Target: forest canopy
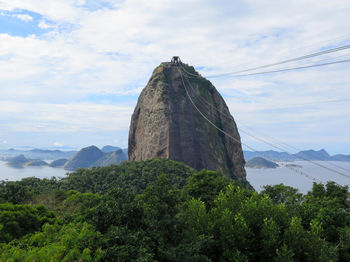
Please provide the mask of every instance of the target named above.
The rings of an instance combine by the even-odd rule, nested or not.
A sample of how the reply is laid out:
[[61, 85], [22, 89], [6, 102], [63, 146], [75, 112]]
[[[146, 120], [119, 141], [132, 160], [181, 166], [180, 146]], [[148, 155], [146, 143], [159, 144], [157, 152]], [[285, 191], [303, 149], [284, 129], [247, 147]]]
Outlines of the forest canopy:
[[294, 188], [283, 185], [268, 186], [260, 193], [250, 190], [250, 186], [222, 176], [218, 172], [203, 170], [198, 172], [181, 163], [164, 159], [154, 159], [149, 161], [127, 162], [114, 166], [78, 170], [61, 179], [49, 179], [27, 178], [17, 182], [4, 181], [0, 182], [0, 261], [350, 261], [350, 220], [348, 187], [329, 182], [325, 185], [315, 183], [311, 191], [304, 195]]

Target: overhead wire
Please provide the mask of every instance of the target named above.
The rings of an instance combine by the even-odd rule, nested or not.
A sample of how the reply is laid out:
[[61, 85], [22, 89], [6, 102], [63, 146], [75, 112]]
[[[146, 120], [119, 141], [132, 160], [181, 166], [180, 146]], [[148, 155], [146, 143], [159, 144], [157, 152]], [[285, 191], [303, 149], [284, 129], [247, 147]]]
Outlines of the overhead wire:
[[[326, 103], [331, 102], [348, 101], [350, 100], [350, 99], [338, 99], [340, 100], [336, 100], [320, 101], [321, 102]], [[182, 70], [191, 77], [191, 75], [196, 77], [200, 77], [201, 76], [197, 74], [193, 74], [189, 72], [183, 67], [181, 67]], [[348, 172], [350, 172], [350, 170], [344, 168], [337, 165], [333, 163], [329, 162], [328, 164], [332, 165], [333, 166]], [[336, 59], [334, 58], [328, 58], [320, 61], [326, 61], [332, 59]], [[348, 54], [340, 56], [341, 57], [348, 56], [350, 55]], [[318, 65], [313, 65], [312, 67], [316, 66], [320, 66]], [[336, 62], [330, 62], [333, 63], [338, 63], [338, 61]], [[327, 63], [325, 64], [330, 64], [331, 63]], [[261, 73], [257, 73], [255, 74], [259, 74]], [[244, 134], [244, 130], [242, 130], [243, 132]], [[285, 151], [286, 150], [281, 150], [283, 151]], [[340, 58], [339, 57], [335, 57], [338, 58]], [[324, 64], [320, 64], [323, 65], [325, 65]], [[280, 150], [282, 149], [278, 149]]]
[[330, 65], [337, 64], [346, 63], [350, 62], [350, 59], [346, 59], [346, 60], [337, 61], [325, 63], [309, 65], [305, 66], [294, 67], [281, 69], [276, 70], [266, 71], [254, 73], [245, 74], [241, 74], [233, 75], [236, 77], [242, 77], [267, 74], [282, 72], [286, 72], [289, 71], [305, 69], [310, 68], [318, 67]]
[[[350, 39], [350, 33], [349, 33], [339, 36], [327, 39], [321, 41], [317, 41], [311, 44], [306, 45], [295, 48], [289, 49], [291, 48], [288, 48], [288, 52], [291, 53], [301, 53], [300, 50], [306, 49], [306, 50], [310, 48], [311, 47], [320, 48], [320, 46], [324, 47], [329, 46], [335, 46], [335, 39], [337, 44], [338, 42], [339, 44], [343, 43], [347, 43]], [[240, 64], [234, 67], [237, 68], [248, 67], [249, 69], [250, 64]], [[290, 56], [285, 56], [281, 59], [283, 60], [290, 59]], [[309, 42], [313, 40], [314, 38], [313, 36], [313, 38], [306, 41], [303, 42]]]
[[[242, 142], [241, 141], [222, 129], [212, 122], [197, 106], [192, 99], [186, 86], [186, 84], [184, 80], [184, 77], [181, 70], [176, 66], [180, 75], [181, 79], [187, 95], [191, 103], [201, 116], [214, 127], [222, 133], [236, 142], [242, 145], [264, 157], [273, 161], [274, 162], [279, 162], [274, 160], [260, 152], [256, 150], [252, 147]], [[284, 166], [294, 171], [295, 172], [300, 174], [314, 181], [316, 181], [320, 183], [324, 182], [319, 179], [314, 177], [300, 170], [294, 169], [296, 168], [285, 166], [287, 165], [281, 164]], [[191, 88], [191, 85], [187, 78], [188, 83]]]
[[[235, 76], [248, 76], [258, 74], [267, 73], [271, 73], [287, 71], [292, 70], [303, 69], [311, 67], [330, 65], [332, 63], [327, 63], [315, 65], [311, 65], [303, 67], [298, 67], [282, 69], [280, 69], [284, 71], [274, 70], [264, 72], [247, 74], [241, 74], [243, 73], [251, 71], [255, 71], [259, 69], [262, 69], [292, 62], [294, 62], [311, 58], [323, 55], [350, 49], [350, 45], [344, 45], [339, 47], [328, 49], [321, 51], [301, 56], [293, 58], [288, 59], [281, 61], [260, 66], [255, 67], [237, 71], [220, 74], [206, 76], [206, 78], [214, 78], [232, 75]], [[350, 60], [343, 60], [341, 61], [333, 62], [334, 64], [339, 63], [341, 63], [350, 62]], [[195, 75], [197, 74], [191, 74], [193, 73], [187, 72], [191, 75], [197, 76]]]
[[[261, 130], [260, 133], [266, 137], [270, 137], [268, 138], [273, 141], [274, 141], [274, 143], [279, 145], [282, 148], [291, 148], [289, 149], [294, 150], [297, 152], [301, 152], [302, 150], [298, 148], [280, 141], [274, 138], [272, 138], [265, 134], [261, 133]], [[343, 171], [350, 172], [350, 170], [334, 163], [324, 158], [322, 159], [318, 160], [333, 166], [339, 169], [342, 169]], [[286, 153], [298, 159], [303, 160], [294, 154], [289, 153], [289, 152], [284, 149], [282, 152]], [[239, 130], [243, 133], [247, 133], [247, 131], [245, 131], [240, 127]], [[235, 121], [241, 125], [239, 126], [244, 126], [243, 125], [240, 121], [236, 120]], [[249, 127], [246, 126], [244, 127], [249, 129]], [[248, 135], [251, 136], [253, 135]], [[312, 161], [314, 160], [309, 160]]]
[[[288, 147], [292, 148], [292, 147], [284, 143], [284, 147], [281, 143], [279, 146], [275, 146], [275, 145], [271, 143], [266, 141], [266, 139], [263, 139], [253, 135], [241, 128], [239, 128], [240, 132], [241, 132], [255, 139], [271, 146], [281, 151], [290, 155], [290, 156], [300, 160], [306, 161], [313, 164], [325, 169], [334, 173], [336, 173], [339, 175], [345, 176], [350, 179], [350, 175], [344, 174], [344, 170], [346, 172], [350, 172], [350, 170], [331, 162], [323, 157], [321, 158], [323, 159], [315, 160], [311, 160], [305, 157], [303, 157], [299, 155], [293, 154], [286, 150], [285, 148]], [[321, 161], [325, 164], [332, 166], [339, 169], [343, 170], [343, 172], [340, 172], [334, 169], [318, 163], [314, 161]], [[298, 152], [302, 151], [301, 149], [297, 149]], [[276, 144], [276, 140], [274, 143]]]
[[[264, 139], [258, 137], [248, 133], [248, 132], [241, 128], [240, 129], [241, 131], [247, 135], [253, 137], [253, 138], [271, 146], [281, 151], [290, 154], [288, 155], [293, 155], [289, 152], [282, 146], [276, 146], [273, 144], [269, 142]], [[298, 159], [301, 160], [308, 161], [313, 164], [328, 170], [339, 175], [344, 176], [348, 178], [350, 178], [350, 176], [348, 175], [328, 167], [320, 164], [309, 159], [303, 158], [299, 156]], [[331, 162], [327, 162], [327, 164], [347, 172], [350, 172], [350, 170], [349, 170]], [[214, 108], [214, 110], [218, 110], [218, 109], [214, 107], [204, 99], [200, 97], [197, 99], [201, 100], [208, 105]], [[187, 74], [188, 70], [185, 70], [183, 66], [179, 67]], [[341, 100], [330, 100], [333, 101], [346, 101], [350, 99], [343, 99]], [[222, 114], [226, 116], [225, 112], [221, 112]], [[200, 75], [196, 75], [196, 77], [201, 77]], [[326, 160], [322, 160], [320, 161], [324, 161]], [[196, 74], [191, 74], [194, 75]]]
[[[311, 160], [299, 156], [295, 156], [301, 160], [307, 161], [313, 164], [332, 172], [350, 179], [350, 176], [348, 175], [328, 167], [320, 164]], [[241, 129], [241, 131], [249, 136], [253, 137], [255, 139], [265, 143], [271, 146], [276, 149], [281, 150], [281, 151], [289, 154], [290, 155], [292, 154], [290, 153], [284, 149], [280, 146], [276, 146], [273, 144], [267, 141], [266, 140], [250, 134], [247, 132]], [[200, 100], [204, 102], [206, 104], [211, 107], [215, 110], [219, 112], [226, 117], [230, 119], [232, 119], [232, 116], [227, 114], [227, 113], [221, 111], [215, 107], [213, 106], [204, 99], [203, 99], [200, 97], [198, 97], [198, 100]], [[180, 70], [183, 68], [181, 65]], [[189, 83], [190, 88], [192, 88], [192, 87]]]
[[[269, 74], [274, 73], [291, 71], [305, 69], [310, 68], [319, 67], [336, 64], [346, 63], [350, 62], [350, 59], [346, 59], [344, 60], [336, 61], [325, 63], [318, 64], [314, 64], [303, 66], [294, 67], [279, 69], [267, 71], [258, 72], [254, 73], [244, 74], [225, 74], [219, 75], [222, 76], [231, 75], [237, 77], [244, 77], [258, 75]], [[198, 75], [192, 73], [185, 70], [184, 71], [190, 75], [199, 77], [198, 76]], [[214, 78], [213, 76], [205, 76], [208, 78]], [[216, 79], [216, 77], [220, 77], [219, 76], [215, 76]], [[251, 70], [246, 70], [249, 71]]]
[[[253, 138], [271, 146], [277, 149], [290, 155], [292, 155], [291, 153], [280, 145], [279, 146], [275, 146], [275, 145], [269, 142], [264, 139], [258, 137], [248, 133], [249, 132], [245, 131], [241, 128], [240, 129], [241, 131], [249, 136], [253, 137]], [[322, 168], [327, 169], [327, 170], [338, 174], [339, 175], [346, 176], [344, 177], [350, 178], [350, 176], [333, 169], [315, 162], [312, 160], [304, 158], [299, 156], [294, 156], [297, 158], [301, 160], [307, 161]], [[198, 97], [199, 101], [200, 100], [206, 104], [211, 107], [215, 110], [221, 113], [226, 117], [230, 118], [231, 120], [232, 116], [226, 113], [219, 110], [215, 107], [213, 106], [204, 99], [202, 97]], [[329, 164], [345, 171], [350, 172], [350, 170], [345, 169], [331, 162], [327, 163], [328, 164]], [[182, 66], [181, 69], [183, 68]]]

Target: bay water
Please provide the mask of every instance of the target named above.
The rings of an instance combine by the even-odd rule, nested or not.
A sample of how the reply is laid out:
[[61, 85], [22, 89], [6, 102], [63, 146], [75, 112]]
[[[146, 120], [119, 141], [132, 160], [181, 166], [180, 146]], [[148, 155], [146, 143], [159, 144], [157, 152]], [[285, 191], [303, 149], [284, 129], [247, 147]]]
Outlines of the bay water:
[[54, 168], [46, 166], [38, 167], [13, 168], [6, 165], [6, 162], [2, 161], [0, 161], [0, 180], [4, 180], [15, 181], [20, 180], [23, 178], [29, 177], [46, 178], [57, 177], [55, 178], [64, 177], [67, 172], [67, 171], [61, 168]]
[[[341, 185], [350, 185], [350, 162], [330, 161], [313, 161], [314, 163], [303, 161], [294, 161], [296, 162], [284, 163], [280, 167], [273, 169], [258, 169], [246, 168], [247, 174], [247, 179], [256, 191], [260, 192], [265, 185], [274, 185], [282, 183], [289, 186], [299, 189], [300, 192], [305, 193], [311, 189], [313, 184], [313, 180], [289, 168], [285, 167], [286, 164], [292, 164], [302, 166], [302, 168], [292, 167], [325, 183], [328, 181], [334, 181]], [[28, 177], [49, 178], [54, 177], [58, 178], [66, 176], [67, 171], [61, 168], [54, 168], [46, 166], [40, 167], [27, 167], [19, 169], [7, 166], [5, 162], [0, 161], [0, 180], [16, 181]]]
[[[289, 186], [296, 188], [302, 193], [307, 193], [307, 191], [311, 190], [314, 181], [306, 176], [309, 176], [319, 180], [324, 183], [328, 181], [334, 181], [341, 185], [348, 185], [350, 188], [350, 162], [330, 161], [295, 161], [293, 162], [284, 163], [279, 167], [274, 169], [270, 168], [266, 169], [258, 169], [246, 168], [247, 174], [247, 179], [255, 189], [256, 191], [260, 192], [263, 188], [264, 185], [274, 185], [282, 183]], [[303, 168], [299, 168], [293, 167], [293, 170], [284, 166], [287, 164], [299, 165]], [[304, 172], [303, 176], [300, 172]]]

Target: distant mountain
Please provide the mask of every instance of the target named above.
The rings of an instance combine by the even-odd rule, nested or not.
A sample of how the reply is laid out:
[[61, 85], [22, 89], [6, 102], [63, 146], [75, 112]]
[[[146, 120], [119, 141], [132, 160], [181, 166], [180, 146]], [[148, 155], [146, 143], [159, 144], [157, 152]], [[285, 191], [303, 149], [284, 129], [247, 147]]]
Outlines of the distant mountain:
[[246, 162], [253, 158], [266, 156], [268, 158], [278, 161], [283, 161], [287, 162], [288, 161], [305, 160], [318, 161], [316, 160], [323, 161], [341, 161], [350, 162], [350, 155], [345, 155], [339, 154], [332, 156], [330, 156], [326, 150], [322, 149], [317, 151], [315, 150], [309, 150], [301, 151], [295, 154], [289, 154], [285, 152], [280, 152], [271, 150], [265, 151], [259, 151], [255, 152], [251, 151], [243, 151]]
[[108, 166], [114, 164], [116, 165], [121, 163], [123, 161], [127, 161], [128, 159], [126, 155], [124, 153], [122, 149], [120, 149], [114, 152], [107, 153], [102, 157], [92, 164], [91, 166]]
[[103, 157], [105, 155], [104, 154], [100, 149], [95, 146], [90, 146], [80, 150], [80, 151], [76, 153], [73, 157], [68, 160], [64, 166], [64, 169], [68, 170], [73, 171], [79, 168], [88, 168], [99, 159]]
[[42, 160], [38, 159], [34, 160], [30, 160], [23, 165], [26, 167], [33, 167], [48, 166], [48, 163]]
[[[78, 152], [70, 159], [63, 165], [64, 169], [73, 171], [79, 168], [87, 168], [95, 166], [107, 166], [112, 164], [116, 165], [123, 161], [129, 160], [121, 148], [115, 147], [117, 150], [113, 152], [104, 152], [95, 146], [91, 146], [82, 149]], [[108, 151], [112, 149], [112, 146], [108, 146], [104, 149]]]
[[23, 168], [25, 163], [29, 162], [29, 158], [28, 160], [24, 155], [19, 155], [17, 156], [12, 158], [8, 160], [7, 165], [15, 168]]
[[27, 158], [23, 155], [18, 155], [18, 156], [8, 159], [7, 165], [11, 167], [17, 168], [32, 167], [46, 166], [49, 164], [44, 161], [39, 159], [29, 159]]
[[245, 166], [249, 168], [261, 169], [268, 168], [276, 168], [280, 165], [278, 165], [271, 161], [265, 159], [261, 157], [256, 157], [252, 159], [251, 159], [248, 161], [247, 161]]
[[5, 159], [17, 156], [18, 155], [22, 155], [26, 157], [27, 158], [35, 159], [48, 160], [56, 160], [62, 158], [69, 158], [73, 156], [77, 151], [71, 151], [51, 150], [36, 149], [26, 150], [17, 150], [12, 148], [8, 150], [0, 150], [0, 153], [1, 159]]
[[48, 165], [51, 167], [56, 167], [54, 168], [63, 167], [65, 165], [68, 160], [69, 159], [64, 159], [65, 158], [61, 159], [55, 160]]
[[255, 152], [249, 151], [243, 151], [246, 162], [247, 161], [253, 158], [257, 157], [261, 157], [265, 156], [268, 158], [270, 158], [277, 161], [294, 161], [298, 159], [293, 155], [291, 155], [285, 152], [281, 152], [270, 150], [266, 151], [259, 151]]
[[322, 149], [318, 151], [312, 150], [301, 151], [294, 155], [297, 157], [302, 159], [313, 160], [331, 160], [331, 158], [329, 154], [323, 149]]
[[126, 149], [122, 149], [124, 154], [126, 155], [126, 156], [128, 160], [128, 148], [124, 148]]
[[102, 152], [111, 153], [109, 152], [114, 152], [120, 149], [121, 149], [121, 148], [109, 145], [104, 146], [101, 150]]
[[[42, 149], [33, 149], [25, 151], [13, 149], [13, 148], [6, 150], [0, 150], [0, 160], [7, 161], [9, 166], [19, 168], [34, 166], [41, 166], [60, 167], [72, 171], [81, 168], [88, 168], [94, 166], [107, 166], [112, 164], [116, 165], [123, 161], [128, 160], [127, 149], [122, 149], [119, 147], [107, 145], [102, 148], [101, 150], [95, 146], [92, 146], [84, 148], [79, 151], [66, 151]], [[54, 160], [49, 164], [43, 160]]]
[[339, 161], [350, 162], [350, 155], [337, 154], [333, 156], [331, 156], [331, 160], [335, 161]]

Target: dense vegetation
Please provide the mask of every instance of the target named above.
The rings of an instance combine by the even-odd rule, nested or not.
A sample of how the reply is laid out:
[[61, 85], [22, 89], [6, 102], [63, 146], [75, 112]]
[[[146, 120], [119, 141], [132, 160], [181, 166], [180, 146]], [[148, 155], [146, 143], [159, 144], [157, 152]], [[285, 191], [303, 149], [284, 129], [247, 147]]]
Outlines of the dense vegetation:
[[244, 185], [224, 177], [216, 172], [203, 170], [198, 172], [180, 163], [163, 159], [156, 159], [148, 161], [129, 162], [116, 166], [87, 169], [80, 169], [61, 180], [29, 178], [15, 182], [3, 181], [0, 186], [0, 261], [350, 261], [350, 219], [348, 194], [348, 188], [330, 182], [325, 185], [315, 184], [308, 194], [302, 195], [296, 189], [283, 185], [267, 186], [260, 194], [250, 190]]

